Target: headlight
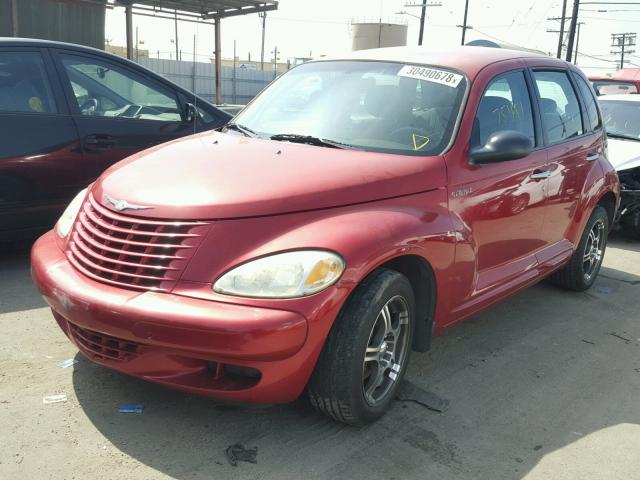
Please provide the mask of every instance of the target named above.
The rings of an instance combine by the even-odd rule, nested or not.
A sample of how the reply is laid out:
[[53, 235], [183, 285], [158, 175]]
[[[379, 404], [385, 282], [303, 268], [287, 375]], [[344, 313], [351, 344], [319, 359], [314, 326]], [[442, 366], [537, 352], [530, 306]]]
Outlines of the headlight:
[[87, 192], [86, 188], [78, 193], [75, 198], [71, 201], [58, 221], [56, 225], [56, 232], [60, 237], [64, 238], [68, 235], [79, 212]]
[[213, 290], [219, 293], [248, 297], [275, 298], [290, 298], [306, 296], [316, 293], [328, 287], [337, 281], [345, 267], [343, 259], [334, 253], [318, 250], [305, 250], [277, 254], [257, 259], [236, 267], [223, 275], [214, 283]]

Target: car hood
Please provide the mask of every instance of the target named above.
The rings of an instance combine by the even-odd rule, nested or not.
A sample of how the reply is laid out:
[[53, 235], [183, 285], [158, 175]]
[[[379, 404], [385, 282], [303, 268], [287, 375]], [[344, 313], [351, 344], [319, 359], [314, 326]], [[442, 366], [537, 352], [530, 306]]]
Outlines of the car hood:
[[206, 132], [145, 150], [113, 166], [104, 173], [91, 190], [95, 198], [109, 208], [114, 208], [105, 197], [149, 208], [124, 212], [135, 216], [181, 219], [215, 219], [260, 216], [341, 206], [406, 195], [444, 187], [446, 174], [443, 157], [408, 156], [321, 147], [259, 139], [216, 132]]
[[608, 158], [610, 162], [617, 171], [625, 170], [637, 167], [640, 167], [640, 141], [609, 138], [608, 141]]

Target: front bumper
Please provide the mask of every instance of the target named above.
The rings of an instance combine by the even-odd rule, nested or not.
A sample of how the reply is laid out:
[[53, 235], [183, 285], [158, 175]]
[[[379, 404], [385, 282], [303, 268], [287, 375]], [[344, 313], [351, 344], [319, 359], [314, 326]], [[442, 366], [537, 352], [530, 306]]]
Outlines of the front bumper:
[[116, 288], [91, 280], [74, 269], [58, 246], [53, 231], [38, 239], [32, 250], [32, 278], [52, 310], [55, 318], [64, 332], [86, 357], [95, 362], [125, 373], [168, 386], [232, 401], [263, 403], [279, 403], [294, 400], [302, 391], [312, 371], [324, 340], [322, 336], [315, 341], [308, 341], [308, 321], [302, 314], [286, 310], [229, 304], [165, 293], [139, 292]]

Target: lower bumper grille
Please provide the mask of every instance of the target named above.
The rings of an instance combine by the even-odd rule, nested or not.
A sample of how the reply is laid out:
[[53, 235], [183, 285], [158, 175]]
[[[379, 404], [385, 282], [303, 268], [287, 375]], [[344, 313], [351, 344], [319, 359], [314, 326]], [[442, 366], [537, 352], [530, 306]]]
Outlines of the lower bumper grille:
[[138, 356], [139, 344], [125, 340], [81, 328], [69, 322], [70, 332], [77, 344], [84, 353], [96, 360], [105, 361], [115, 361], [120, 362], [132, 360]]

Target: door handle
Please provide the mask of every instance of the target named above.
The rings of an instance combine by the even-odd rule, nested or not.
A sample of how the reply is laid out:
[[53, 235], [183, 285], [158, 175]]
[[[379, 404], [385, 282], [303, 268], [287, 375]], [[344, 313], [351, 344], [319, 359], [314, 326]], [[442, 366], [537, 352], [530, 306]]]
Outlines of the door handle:
[[106, 149], [114, 147], [116, 143], [115, 137], [108, 135], [90, 135], [85, 138], [83, 142], [85, 146], [91, 149]]
[[598, 153], [594, 153], [592, 154], [587, 154], [586, 159], [588, 161], [593, 161], [597, 160], [600, 156], [600, 154]]
[[551, 172], [548, 170], [544, 170], [546, 171], [534, 171], [529, 177], [534, 180], [537, 180], [549, 178], [551, 176]]

